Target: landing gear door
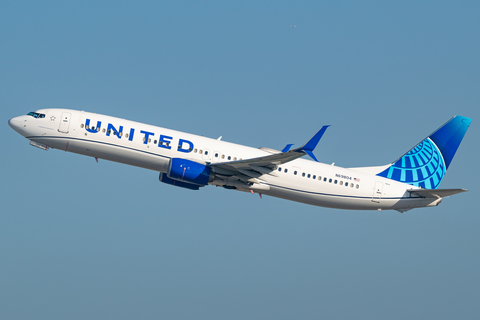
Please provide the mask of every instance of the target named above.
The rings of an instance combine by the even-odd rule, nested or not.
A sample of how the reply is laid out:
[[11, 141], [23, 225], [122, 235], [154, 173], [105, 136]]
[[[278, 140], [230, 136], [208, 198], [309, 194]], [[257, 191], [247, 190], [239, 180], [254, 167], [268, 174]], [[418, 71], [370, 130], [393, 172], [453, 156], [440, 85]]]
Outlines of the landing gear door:
[[71, 113], [65, 112], [63, 112], [60, 121], [60, 123], [58, 131], [63, 133], [67, 133], [69, 132], [69, 128], [71, 116]]
[[374, 186], [372, 201], [378, 203], [380, 203], [381, 198], [383, 191], [383, 184], [384, 183], [376, 181], [378, 182], [375, 182], [375, 188]]

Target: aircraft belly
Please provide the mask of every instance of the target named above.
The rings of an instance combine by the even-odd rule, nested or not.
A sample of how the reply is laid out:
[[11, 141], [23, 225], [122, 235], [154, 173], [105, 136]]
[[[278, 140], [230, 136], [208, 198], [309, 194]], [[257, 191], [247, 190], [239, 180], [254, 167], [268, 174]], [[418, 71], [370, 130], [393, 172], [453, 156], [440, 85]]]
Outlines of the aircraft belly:
[[106, 144], [101, 144], [84, 140], [46, 138], [44, 139], [36, 139], [34, 140], [45, 144], [53, 148], [97, 158], [116, 162], [135, 166], [160, 172], [167, 172], [169, 162], [169, 158], [161, 156], [152, 152], [145, 150], [129, 148], [125, 148], [120, 145]]
[[365, 196], [343, 195], [324, 192], [314, 191], [298, 190], [287, 188], [283, 188], [279, 186], [271, 186], [270, 191], [265, 194], [275, 197], [317, 206], [341, 209], [360, 210], [394, 209], [394, 206], [399, 202], [398, 198], [391, 199], [385, 198], [381, 200], [381, 203], [376, 203], [371, 201], [371, 197]]
[[367, 207], [370, 203], [370, 199], [353, 198], [330, 194], [289, 189], [276, 186], [277, 187], [272, 187], [268, 195], [284, 199], [317, 206], [333, 208], [362, 210], [363, 209], [372, 209], [371, 207]]

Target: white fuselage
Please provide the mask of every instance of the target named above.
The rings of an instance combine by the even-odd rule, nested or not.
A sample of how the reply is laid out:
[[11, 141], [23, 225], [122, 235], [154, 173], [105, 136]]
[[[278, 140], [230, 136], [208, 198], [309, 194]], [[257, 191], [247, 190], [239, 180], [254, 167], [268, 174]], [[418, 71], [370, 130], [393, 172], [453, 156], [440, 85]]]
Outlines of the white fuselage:
[[[45, 118], [40, 119], [25, 115], [11, 119], [10, 124], [16, 131], [31, 140], [53, 148], [140, 167], [160, 172], [167, 172], [171, 158], [182, 158], [206, 164], [254, 158], [271, 154], [267, 149], [258, 149], [164, 128], [99, 114], [65, 109], [44, 109], [36, 111], [45, 114]], [[437, 205], [440, 201], [436, 199], [416, 197], [407, 191], [416, 188], [411, 185], [380, 177], [363, 169], [348, 169], [304, 159], [297, 159], [279, 166], [273, 174], [264, 174], [259, 179], [263, 188], [250, 190], [271, 196], [318, 206], [344, 209], [375, 210], [393, 209], [403, 211], [414, 208]], [[210, 184], [220, 185], [214, 181]]]

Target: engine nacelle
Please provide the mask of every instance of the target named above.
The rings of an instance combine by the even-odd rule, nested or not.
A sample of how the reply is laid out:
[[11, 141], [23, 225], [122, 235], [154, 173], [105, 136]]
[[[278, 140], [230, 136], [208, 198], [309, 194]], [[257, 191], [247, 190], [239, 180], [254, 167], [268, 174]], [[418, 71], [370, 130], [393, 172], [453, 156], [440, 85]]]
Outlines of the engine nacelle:
[[211, 168], [203, 164], [188, 160], [180, 158], [172, 158], [170, 162], [169, 167], [167, 174], [168, 178], [180, 181], [198, 185], [202, 186], [206, 185], [213, 180], [213, 175], [211, 175]]
[[201, 186], [197, 184], [193, 184], [176, 180], [170, 178], [164, 173], [160, 173], [159, 180], [160, 181], [164, 183], [180, 187], [185, 188], [192, 190], [199, 190], [199, 189]]

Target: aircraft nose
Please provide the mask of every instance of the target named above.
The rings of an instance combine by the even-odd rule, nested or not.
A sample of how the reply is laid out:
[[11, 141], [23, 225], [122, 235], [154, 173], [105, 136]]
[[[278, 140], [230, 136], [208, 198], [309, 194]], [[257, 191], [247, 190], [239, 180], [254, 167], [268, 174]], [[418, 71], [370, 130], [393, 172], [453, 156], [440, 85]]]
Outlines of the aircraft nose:
[[13, 117], [15, 118], [11, 118], [8, 122], [9, 126], [13, 129], [18, 132], [20, 132], [20, 128], [24, 127], [23, 126], [23, 121], [20, 120], [20, 117]]

